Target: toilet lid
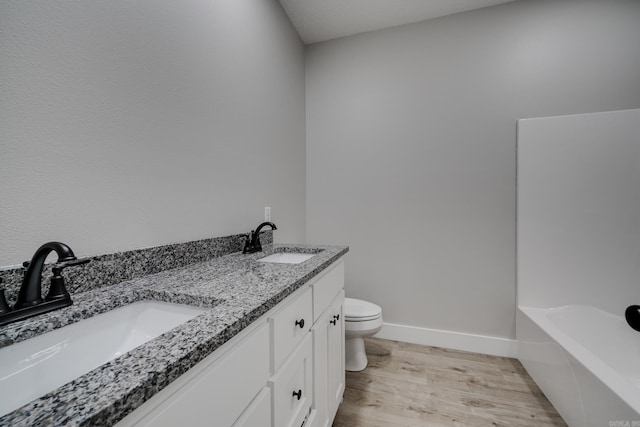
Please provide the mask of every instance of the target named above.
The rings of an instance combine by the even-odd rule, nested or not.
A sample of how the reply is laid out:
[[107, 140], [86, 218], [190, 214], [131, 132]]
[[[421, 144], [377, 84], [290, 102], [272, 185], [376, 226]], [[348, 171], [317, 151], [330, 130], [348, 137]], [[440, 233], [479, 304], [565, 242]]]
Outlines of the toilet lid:
[[358, 321], [364, 321], [377, 319], [381, 314], [382, 310], [380, 306], [370, 302], [351, 298], [345, 298], [344, 309], [345, 320]]

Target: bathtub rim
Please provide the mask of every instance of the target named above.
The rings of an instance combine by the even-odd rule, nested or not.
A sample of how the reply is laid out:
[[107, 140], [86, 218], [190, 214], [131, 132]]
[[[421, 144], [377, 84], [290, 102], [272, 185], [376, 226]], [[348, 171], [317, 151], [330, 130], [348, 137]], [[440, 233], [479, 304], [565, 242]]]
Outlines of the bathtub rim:
[[547, 314], [573, 307], [587, 308], [611, 315], [616, 315], [593, 306], [576, 304], [570, 304], [556, 307], [546, 308], [518, 306], [519, 310], [546, 333], [568, 353], [581, 364], [633, 410], [640, 414], [640, 388], [635, 386], [614, 369], [574, 339], [562, 331], [548, 318]]

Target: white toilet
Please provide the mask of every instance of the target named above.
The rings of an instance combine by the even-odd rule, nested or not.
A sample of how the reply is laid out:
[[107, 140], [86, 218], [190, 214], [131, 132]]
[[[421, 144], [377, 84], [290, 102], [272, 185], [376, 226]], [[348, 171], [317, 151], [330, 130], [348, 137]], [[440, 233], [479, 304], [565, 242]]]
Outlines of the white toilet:
[[361, 300], [350, 298], [345, 298], [344, 308], [345, 324], [345, 369], [348, 371], [361, 371], [366, 368], [368, 361], [365, 351], [364, 338], [375, 334], [380, 331], [383, 323], [381, 307], [373, 303]]

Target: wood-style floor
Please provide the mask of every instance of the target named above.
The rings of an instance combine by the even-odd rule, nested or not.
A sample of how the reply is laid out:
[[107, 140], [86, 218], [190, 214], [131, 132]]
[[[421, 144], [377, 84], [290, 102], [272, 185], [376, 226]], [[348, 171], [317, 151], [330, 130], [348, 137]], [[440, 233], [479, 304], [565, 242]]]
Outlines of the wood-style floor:
[[365, 341], [369, 362], [368, 368], [361, 372], [347, 372], [344, 399], [332, 427], [481, 426], [506, 426], [510, 427], [529, 426], [567, 426], [522, 366], [517, 359], [506, 358], [371, 338]]

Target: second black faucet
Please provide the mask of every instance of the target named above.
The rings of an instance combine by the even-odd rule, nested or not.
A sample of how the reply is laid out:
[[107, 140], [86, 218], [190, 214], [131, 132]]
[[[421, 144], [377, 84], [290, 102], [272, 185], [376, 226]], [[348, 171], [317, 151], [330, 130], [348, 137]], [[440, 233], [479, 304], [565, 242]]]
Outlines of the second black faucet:
[[261, 231], [263, 227], [268, 226], [273, 230], [278, 230], [275, 224], [271, 222], [263, 222], [257, 227], [255, 231], [253, 229], [247, 237], [243, 251], [243, 254], [249, 253], [253, 253], [262, 251], [261, 243], [259, 236]]

